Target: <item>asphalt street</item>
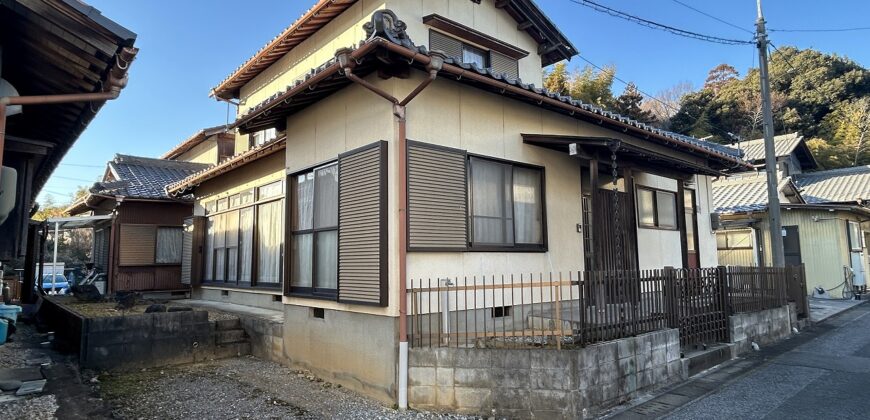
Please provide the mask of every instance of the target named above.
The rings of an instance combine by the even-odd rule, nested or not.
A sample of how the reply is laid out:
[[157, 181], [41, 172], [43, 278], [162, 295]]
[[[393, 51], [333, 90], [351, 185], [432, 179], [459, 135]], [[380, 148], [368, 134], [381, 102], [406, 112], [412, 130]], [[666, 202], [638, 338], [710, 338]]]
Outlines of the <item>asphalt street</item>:
[[669, 419], [866, 419], [870, 418], [870, 347], [870, 304], [863, 304], [825, 321], [789, 340], [784, 344], [755, 355], [755, 362], [745, 361], [747, 369], [734, 369], [729, 377], [722, 380], [705, 395], [681, 406], [663, 417]]

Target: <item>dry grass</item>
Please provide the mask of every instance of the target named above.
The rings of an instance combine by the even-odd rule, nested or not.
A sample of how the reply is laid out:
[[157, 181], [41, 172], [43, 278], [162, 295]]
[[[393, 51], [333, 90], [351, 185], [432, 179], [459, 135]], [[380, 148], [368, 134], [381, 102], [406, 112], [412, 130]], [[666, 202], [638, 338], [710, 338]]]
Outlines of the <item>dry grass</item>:
[[[52, 299], [82, 316], [86, 318], [95, 318], [134, 315], [144, 314], [146, 309], [152, 304], [157, 303], [153, 301], [139, 301], [133, 307], [123, 310], [117, 308], [117, 303], [113, 301], [91, 302], [86, 302], [80, 301], [72, 296], [54, 296]], [[231, 313], [209, 309], [208, 310], [209, 321], [223, 320], [237, 318], [238, 316]], [[185, 306], [183, 301], [171, 301], [164, 303], [167, 306]], [[193, 308], [198, 311], [207, 309]]]

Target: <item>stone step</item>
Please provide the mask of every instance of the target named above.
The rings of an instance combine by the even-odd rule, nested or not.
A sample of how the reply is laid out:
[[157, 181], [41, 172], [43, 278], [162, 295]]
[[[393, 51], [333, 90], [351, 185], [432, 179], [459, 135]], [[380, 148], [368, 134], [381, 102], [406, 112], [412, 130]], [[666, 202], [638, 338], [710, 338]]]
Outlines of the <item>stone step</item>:
[[219, 331], [222, 330], [230, 330], [241, 329], [242, 327], [241, 323], [239, 318], [231, 318], [233, 319], [228, 319], [215, 321], [215, 329]]
[[217, 359], [237, 357], [245, 356], [251, 354], [251, 344], [248, 342], [240, 342], [238, 343], [224, 344], [215, 346], [214, 351], [214, 358]]
[[235, 329], [231, 330], [222, 330], [216, 331], [215, 342], [217, 345], [237, 343], [245, 342], [249, 341], [247, 335], [243, 329]]
[[732, 359], [732, 352], [730, 346], [726, 344], [718, 344], [704, 349], [685, 353], [684, 357], [687, 361], [688, 365], [688, 374], [690, 377], [705, 370], [725, 362]]

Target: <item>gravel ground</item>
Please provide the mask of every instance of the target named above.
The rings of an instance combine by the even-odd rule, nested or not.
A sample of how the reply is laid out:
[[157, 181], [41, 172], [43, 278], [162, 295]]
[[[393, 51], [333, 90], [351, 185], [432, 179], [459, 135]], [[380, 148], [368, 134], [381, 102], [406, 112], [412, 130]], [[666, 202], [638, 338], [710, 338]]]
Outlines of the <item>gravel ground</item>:
[[220, 419], [277, 418], [306, 419], [463, 419], [472, 417], [412, 411], [399, 412], [345, 389], [323, 381], [304, 371], [293, 370], [277, 364], [248, 356], [170, 368], [154, 369], [119, 375], [100, 374], [97, 387], [101, 393], [115, 408], [115, 417], [130, 419], [182, 419], [199, 418]]
[[14, 335], [11, 336], [11, 341], [0, 346], [0, 368], [13, 368], [24, 367], [26, 360], [30, 358], [31, 354], [29, 350], [38, 345], [40, 338], [34, 329], [26, 326], [19, 322], [19, 327]]
[[43, 395], [0, 404], [0, 419], [35, 420], [56, 419], [55, 414], [59, 406], [54, 395]]

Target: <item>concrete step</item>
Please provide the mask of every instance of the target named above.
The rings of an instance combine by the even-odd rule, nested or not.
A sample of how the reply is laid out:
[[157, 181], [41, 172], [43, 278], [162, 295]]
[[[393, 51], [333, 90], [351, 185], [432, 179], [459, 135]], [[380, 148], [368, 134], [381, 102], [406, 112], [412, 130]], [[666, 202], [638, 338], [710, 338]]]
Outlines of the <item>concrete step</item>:
[[221, 320], [215, 321], [215, 328], [217, 331], [226, 330], [230, 330], [241, 329], [242, 327], [241, 323], [239, 318], [233, 318], [231, 319]]
[[731, 347], [726, 344], [717, 344], [704, 349], [685, 353], [684, 358], [688, 364], [688, 374], [690, 377], [705, 370], [732, 359], [732, 354]]
[[248, 337], [243, 329], [235, 329], [233, 330], [224, 330], [216, 331], [215, 342], [217, 345], [237, 343], [248, 342]]
[[237, 357], [245, 356], [251, 354], [251, 344], [248, 342], [238, 342], [240, 343], [223, 344], [214, 347], [214, 358], [217, 359]]

